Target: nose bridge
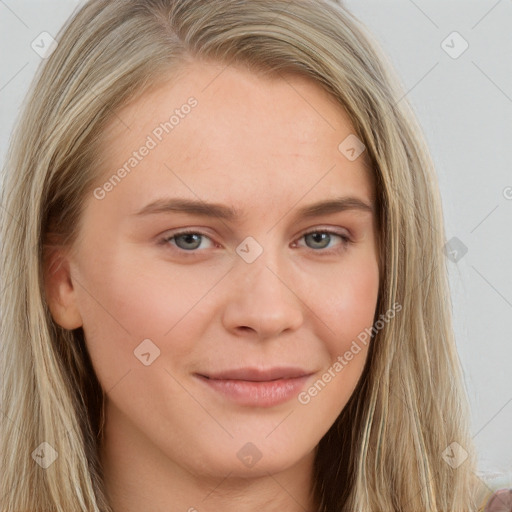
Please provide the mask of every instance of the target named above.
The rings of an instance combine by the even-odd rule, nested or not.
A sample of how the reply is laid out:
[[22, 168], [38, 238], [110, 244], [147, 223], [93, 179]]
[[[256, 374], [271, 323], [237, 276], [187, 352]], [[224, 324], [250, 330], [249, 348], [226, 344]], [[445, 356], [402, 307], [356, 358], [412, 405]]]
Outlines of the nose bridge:
[[249, 237], [237, 247], [237, 258], [234, 263], [235, 267], [232, 277], [235, 285], [228, 297], [224, 317], [227, 327], [231, 329], [250, 327], [262, 336], [268, 336], [277, 334], [283, 330], [290, 329], [295, 330], [302, 322], [302, 310], [301, 303], [293, 292], [293, 285], [290, 272], [285, 272], [287, 254], [271, 237], [266, 237], [264, 245]]
[[259, 239], [261, 242], [252, 237], [247, 237], [237, 248], [237, 254], [241, 261], [237, 261], [237, 270], [247, 284], [247, 288], [255, 292], [262, 292], [271, 293], [276, 298], [276, 293], [286, 298], [286, 288], [282, 281], [289, 272], [286, 272], [287, 265], [286, 262], [287, 256], [285, 248], [281, 247], [275, 237], [267, 234], [267, 236], [260, 235]]

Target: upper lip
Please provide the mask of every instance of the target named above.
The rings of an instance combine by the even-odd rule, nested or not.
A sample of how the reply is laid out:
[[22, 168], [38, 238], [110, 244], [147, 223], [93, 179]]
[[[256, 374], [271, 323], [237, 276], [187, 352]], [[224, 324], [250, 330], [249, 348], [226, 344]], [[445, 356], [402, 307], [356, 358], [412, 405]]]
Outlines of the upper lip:
[[251, 367], [246, 367], [242, 368], [232, 369], [219, 372], [213, 372], [206, 374], [198, 374], [211, 379], [228, 380], [262, 381], [268, 381], [280, 379], [303, 377], [309, 375], [313, 372], [297, 367], [273, 367], [264, 369]]

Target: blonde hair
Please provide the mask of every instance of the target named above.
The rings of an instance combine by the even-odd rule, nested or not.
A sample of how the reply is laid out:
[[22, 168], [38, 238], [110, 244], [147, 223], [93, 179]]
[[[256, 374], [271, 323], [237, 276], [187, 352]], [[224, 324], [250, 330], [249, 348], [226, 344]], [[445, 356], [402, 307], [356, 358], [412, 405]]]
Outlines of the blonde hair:
[[[309, 77], [330, 93], [348, 112], [358, 137], [364, 142], [375, 180], [380, 230], [382, 271], [376, 319], [399, 303], [402, 311], [373, 336], [362, 377], [344, 410], [319, 444], [314, 471], [315, 492], [321, 512], [384, 511], [465, 512], [476, 509], [474, 488], [476, 456], [469, 430], [469, 410], [451, 324], [451, 308], [443, 246], [445, 241], [440, 197], [435, 172], [420, 129], [389, 61], [364, 27], [339, 1], [325, 0], [91, 0], [71, 18], [58, 36], [58, 47], [39, 69], [13, 136], [6, 163], [2, 196], [1, 270], [4, 281], [1, 292], [2, 416], [0, 507], [2, 511], [111, 511], [104, 493], [98, 447], [101, 440], [102, 390], [88, 357], [82, 328], [68, 331], [54, 323], [45, 300], [45, 262], [55, 247], [71, 248], [79, 230], [82, 208], [96, 180], [97, 150], [103, 128], [120, 107], [179, 70], [182, 63], [199, 59], [248, 67], [255, 72], [277, 77], [287, 72]], [[30, 455], [43, 441], [49, 443], [59, 454], [53, 465], [43, 470]], [[443, 452], [456, 441], [469, 455], [457, 468], [444, 461]]]

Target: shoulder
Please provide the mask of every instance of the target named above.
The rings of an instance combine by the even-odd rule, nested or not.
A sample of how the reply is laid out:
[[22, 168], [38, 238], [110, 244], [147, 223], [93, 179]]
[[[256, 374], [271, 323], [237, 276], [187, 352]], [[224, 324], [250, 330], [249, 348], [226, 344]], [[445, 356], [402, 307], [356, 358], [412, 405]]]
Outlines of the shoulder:
[[512, 472], [480, 472], [478, 475], [477, 503], [479, 504], [478, 512], [512, 512]]

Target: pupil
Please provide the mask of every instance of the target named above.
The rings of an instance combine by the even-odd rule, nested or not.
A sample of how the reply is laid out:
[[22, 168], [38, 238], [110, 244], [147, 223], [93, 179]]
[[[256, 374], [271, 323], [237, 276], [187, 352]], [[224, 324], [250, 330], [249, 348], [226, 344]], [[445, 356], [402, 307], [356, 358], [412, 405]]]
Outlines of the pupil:
[[314, 243], [322, 243], [322, 238], [324, 242], [325, 241], [326, 241], [329, 234], [327, 233], [314, 233], [310, 235], [313, 239]]
[[[185, 234], [178, 237], [178, 239], [181, 238], [185, 243], [185, 245], [191, 244], [193, 245], [195, 241], [197, 246], [198, 239], [198, 235], [196, 234]], [[191, 247], [185, 247], [185, 249], [190, 249]], [[197, 247], [192, 247], [194, 248], [196, 248]], [[196, 238], [196, 240], [193, 239]]]

